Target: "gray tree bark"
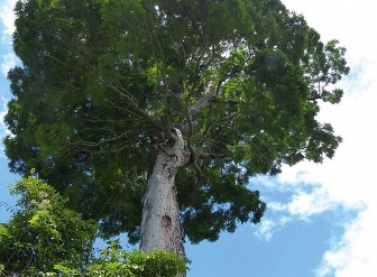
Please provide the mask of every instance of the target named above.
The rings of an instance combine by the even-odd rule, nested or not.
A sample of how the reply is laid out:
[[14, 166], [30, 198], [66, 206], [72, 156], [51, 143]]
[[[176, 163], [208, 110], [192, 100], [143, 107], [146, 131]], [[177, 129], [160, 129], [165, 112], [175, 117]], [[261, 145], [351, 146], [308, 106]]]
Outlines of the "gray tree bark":
[[[157, 248], [162, 249], [177, 254], [182, 258], [186, 258], [183, 241], [183, 235], [177, 198], [177, 191], [175, 185], [175, 176], [178, 171], [178, 167], [182, 166], [187, 160], [184, 153], [184, 142], [180, 131], [176, 128], [177, 137], [173, 145], [159, 150], [151, 173], [148, 178], [146, 189], [143, 200], [143, 205], [142, 220], [140, 228], [140, 250], [147, 253], [152, 251]], [[183, 274], [177, 276], [186, 276]]]

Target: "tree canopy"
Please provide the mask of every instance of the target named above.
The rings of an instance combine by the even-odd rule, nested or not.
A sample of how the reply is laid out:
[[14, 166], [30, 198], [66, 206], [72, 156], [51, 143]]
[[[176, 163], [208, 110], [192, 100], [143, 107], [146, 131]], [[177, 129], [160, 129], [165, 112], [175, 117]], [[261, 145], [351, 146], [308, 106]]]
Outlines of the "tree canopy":
[[315, 30], [308, 26], [303, 16], [290, 11], [278, 0], [80, 0], [20, 0], [16, 6], [16, 30], [14, 34], [14, 51], [23, 63], [8, 72], [13, 96], [5, 119], [11, 134], [4, 139], [12, 171], [25, 174], [34, 166], [39, 177], [54, 185], [84, 217], [99, 220], [104, 237], [127, 231], [131, 242], [138, 241], [141, 216], [141, 201], [156, 149], [162, 151], [174, 138], [172, 127], [181, 130], [190, 161], [179, 170], [176, 179], [179, 205], [185, 236], [195, 243], [205, 239], [215, 241], [222, 230], [233, 232], [239, 222], [259, 222], [266, 208], [256, 189], [248, 186], [249, 179], [259, 174], [278, 174], [283, 164], [293, 165], [305, 159], [320, 163], [324, 157], [332, 157], [341, 139], [335, 135], [330, 124], [316, 121], [320, 100], [338, 104], [344, 92], [334, 86], [349, 70], [344, 59], [345, 50], [334, 40], [324, 44]]

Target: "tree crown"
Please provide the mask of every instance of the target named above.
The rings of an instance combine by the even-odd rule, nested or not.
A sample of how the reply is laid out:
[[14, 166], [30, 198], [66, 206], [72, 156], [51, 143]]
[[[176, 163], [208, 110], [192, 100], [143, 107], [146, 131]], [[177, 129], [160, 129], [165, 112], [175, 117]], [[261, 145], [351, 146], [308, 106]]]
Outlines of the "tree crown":
[[343, 91], [332, 86], [349, 70], [344, 59], [345, 50], [335, 40], [324, 44], [316, 31], [309, 27], [303, 17], [287, 10], [279, 0], [254, 1], [246, 0], [157, 0], [153, 1], [135, 0], [79, 1], [57, 0], [18, 1], [14, 50], [23, 63], [9, 72], [13, 96], [6, 119], [11, 135], [4, 139], [12, 170], [22, 173], [35, 166], [39, 174], [67, 196], [75, 207], [86, 217], [100, 220], [102, 231], [109, 236], [126, 230], [132, 242], [138, 239], [142, 197], [149, 167], [153, 165], [153, 155], [175, 139], [171, 128], [181, 129], [190, 161], [179, 172], [176, 180], [180, 207], [185, 233], [191, 241], [216, 240], [221, 230], [234, 231], [238, 222], [258, 222], [266, 208], [257, 191], [247, 186], [249, 178], [261, 174], [277, 174], [283, 164], [293, 165], [305, 159], [320, 163], [325, 156], [332, 157], [341, 139], [335, 135], [330, 124], [318, 122], [316, 116], [319, 110], [318, 101], [339, 102]]

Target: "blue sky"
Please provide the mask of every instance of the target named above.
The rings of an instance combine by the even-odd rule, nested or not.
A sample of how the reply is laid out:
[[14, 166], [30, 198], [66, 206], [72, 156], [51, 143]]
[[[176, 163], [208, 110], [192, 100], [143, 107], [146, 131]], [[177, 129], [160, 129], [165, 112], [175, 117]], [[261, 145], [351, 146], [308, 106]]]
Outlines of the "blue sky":
[[[347, 92], [341, 104], [335, 106], [323, 105], [318, 119], [331, 123], [344, 140], [333, 160], [327, 160], [322, 164], [302, 163], [293, 167], [285, 167], [282, 174], [274, 178], [259, 177], [252, 180], [250, 185], [260, 191], [269, 208], [261, 224], [257, 225], [242, 224], [234, 234], [223, 233], [217, 242], [213, 243], [204, 242], [197, 245], [186, 244], [186, 251], [192, 263], [188, 277], [214, 276], [219, 277], [231, 276], [244, 277], [252, 276], [275, 277], [353, 277], [357, 276], [374, 277], [377, 271], [377, 226], [376, 222], [377, 206], [375, 188], [375, 170], [377, 115], [376, 105], [377, 101], [377, 37], [374, 30], [377, 25], [374, 0], [283, 0], [287, 7], [303, 14], [311, 26], [321, 34], [324, 41], [336, 38], [348, 49], [347, 56], [352, 73], [339, 85]], [[12, 54], [10, 46], [13, 16], [11, 10], [16, 0], [0, 0], [0, 115], [4, 115], [6, 103], [10, 96], [5, 74], [15, 63], [16, 59]], [[5, 207], [14, 205], [14, 199], [10, 197], [7, 191], [7, 185], [13, 182], [17, 177], [9, 173], [5, 156], [1, 147], [0, 154], [0, 221], [5, 221], [9, 214]], [[1, 136], [5, 135], [5, 129], [0, 127]]]

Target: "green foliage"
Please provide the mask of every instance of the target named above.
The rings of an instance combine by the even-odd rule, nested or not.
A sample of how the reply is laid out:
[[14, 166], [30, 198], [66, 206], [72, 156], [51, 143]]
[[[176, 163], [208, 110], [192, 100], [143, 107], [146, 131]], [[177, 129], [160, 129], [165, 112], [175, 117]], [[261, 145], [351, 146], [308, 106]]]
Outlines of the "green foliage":
[[[82, 0], [31, 0], [18, 2], [16, 8], [17, 17], [13, 48], [23, 64], [9, 71], [13, 98], [10, 102], [6, 122], [12, 134], [5, 138], [6, 150], [12, 171], [27, 175], [30, 167], [35, 167], [38, 174], [70, 200], [70, 206], [85, 217], [101, 221], [101, 231], [106, 237], [126, 231], [132, 243], [138, 241], [141, 216], [141, 203], [149, 167], [154, 165], [148, 159], [150, 151], [168, 141], [171, 127], [180, 128], [191, 156], [190, 163], [180, 169], [176, 179], [179, 202], [185, 234], [191, 241], [216, 240], [222, 230], [233, 232], [239, 222], [259, 222], [266, 208], [258, 192], [247, 187], [250, 178], [259, 174], [278, 174], [283, 164], [293, 165], [305, 159], [320, 162], [326, 157], [332, 157], [341, 140], [328, 123], [318, 122], [316, 118], [321, 100], [336, 104], [344, 92], [334, 86], [349, 69], [344, 58], [345, 50], [334, 40], [323, 44], [318, 33], [308, 26], [304, 18], [286, 9], [279, 0], [260, 1], [256, 0], [152, 0]], [[211, 83], [214, 95], [206, 94]]]
[[108, 248], [103, 249], [100, 253], [99, 257], [94, 259], [85, 271], [86, 272], [81, 273], [75, 269], [70, 268], [62, 264], [55, 265], [55, 270], [59, 271], [55, 276], [98, 276], [113, 276], [136, 277], [173, 277], [177, 276], [177, 273], [186, 271], [186, 261], [181, 260], [177, 255], [161, 250], [155, 250], [152, 252], [147, 254], [140, 251], [127, 252], [121, 249], [117, 241], [111, 241]]
[[31, 177], [19, 181], [11, 189], [11, 194], [18, 195], [17, 210], [7, 224], [0, 224], [0, 263], [4, 266], [2, 270], [5, 277], [14, 273], [24, 276], [36, 276], [40, 272], [52, 272], [55, 264], [63, 261], [80, 271], [87, 265], [92, 256], [92, 246], [97, 228], [96, 224], [90, 221], [83, 221], [79, 215], [66, 207], [66, 200], [51, 187], [41, 180]]
[[[8, 222], [0, 224], [0, 276], [64, 276], [106, 276], [151, 277], [175, 277], [178, 272], [185, 272], [188, 261], [180, 259], [177, 255], [161, 250], [156, 250], [150, 253], [146, 254], [139, 251], [127, 252], [121, 249], [118, 241], [110, 241], [108, 247], [100, 251], [98, 258], [93, 249], [93, 243], [98, 226], [91, 221], [85, 221], [75, 212], [67, 208], [67, 201], [51, 187], [41, 180], [30, 175], [29, 178], [18, 181], [11, 189], [12, 194], [19, 196], [17, 203], [17, 210]], [[29, 172], [34, 175], [34, 168]]]

